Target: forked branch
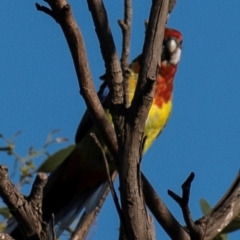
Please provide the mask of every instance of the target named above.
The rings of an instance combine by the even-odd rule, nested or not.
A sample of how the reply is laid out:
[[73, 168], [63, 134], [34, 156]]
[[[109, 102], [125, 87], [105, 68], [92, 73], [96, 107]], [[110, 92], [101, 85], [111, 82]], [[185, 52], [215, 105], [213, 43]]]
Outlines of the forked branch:
[[129, 223], [127, 227], [129, 239], [152, 239], [152, 226], [146, 209], [142, 191], [142, 186], [140, 170], [141, 147], [143, 138], [145, 123], [154, 95], [154, 86], [157, 76], [157, 70], [159, 65], [162, 47], [163, 37], [165, 25], [169, 8], [169, 1], [156, 0], [152, 2], [148, 28], [146, 34], [140, 66], [141, 66], [136, 89], [131, 106], [128, 110], [128, 112], [125, 117], [124, 134], [123, 148], [119, 152], [119, 160], [119, 173], [121, 196], [121, 200], [125, 221]]
[[107, 117], [95, 90], [92, 78], [87, 59], [84, 43], [82, 35], [74, 18], [71, 9], [70, 5], [64, 0], [45, 0], [50, 6], [57, 21], [62, 29], [68, 44], [71, 53], [75, 68], [81, 93], [85, 101], [90, 112], [91, 116], [93, 120], [100, 132], [109, 149], [113, 154], [117, 152], [117, 145], [116, 138], [114, 130]]
[[202, 240], [204, 239], [207, 227], [208, 219], [207, 217], [200, 219], [203, 221], [198, 221], [194, 222], [192, 219], [190, 210], [189, 206], [189, 202], [190, 194], [191, 184], [194, 178], [194, 173], [191, 173], [184, 183], [182, 185], [182, 197], [178, 196], [178, 195], [170, 190], [168, 190], [168, 194], [178, 203], [181, 208], [186, 225], [189, 232], [190, 238], [192, 240]]
[[172, 240], [190, 240], [188, 233], [186, 231], [181, 225], [175, 218], [161, 199], [155, 191], [144, 175], [145, 174], [142, 174], [143, 186], [143, 191], [146, 203], [149, 209], [152, 213], [158, 222], [169, 236]]
[[27, 200], [11, 182], [8, 177], [8, 170], [6, 166], [0, 165], [0, 195], [4, 202], [8, 207], [11, 213], [17, 221], [19, 226], [26, 237], [26, 238], [34, 240], [50, 240], [50, 231], [48, 225], [44, 222], [42, 220], [41, 210], [42, 206], [43, 187], [44, 187], [47, 181], [46, 175], [39, 173], [36, 178], [32, 188], [32, 190]]

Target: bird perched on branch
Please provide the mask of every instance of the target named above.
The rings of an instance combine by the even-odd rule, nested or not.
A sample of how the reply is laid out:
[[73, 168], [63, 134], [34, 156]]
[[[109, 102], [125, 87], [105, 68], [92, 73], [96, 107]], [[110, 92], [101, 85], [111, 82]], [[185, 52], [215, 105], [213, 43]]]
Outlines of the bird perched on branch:
[[[94, 133], [101, 139], [87, 111], [78, 128], [76, 136], [76, 145], [74, 149], [59, 167], [55, 171], [50, 174], [49, 178], [44, 190], [43, 204], [42, 208], [43, 212], [43, 219], [49, 223], [54, 213], [54, 221], [58, 226], [59, 234], [68, 226], [69, 226], [83, 208], [86, 207], [86, 211], [90, 211], [94, 208], [97, 201], [102, 195], [107, 185], [107, 176], [102, 153], [94, 140], [90, 134]], [[161, 132], [166, 124], [171, 112], [172, 106], [173, 83], [178, 64], [180, 59], [181, 53], [182, 36], [180, 32], [174, 29], [166, 28], [162, 47], [161, 64], [158, 70], [154, 99], [146, 121], [144, 133], [145, 137], [144, 152], [150, 147], [153, 142]], [[140, 66], [141, 54], [133, 61], [129, 67], [130, 71], [129, 80], [129, 102], [131, 102], [136, 88]], [[107, 97], [108, 93], [107, 84], [104, 82], [99, 92], [99, 98], [103, 101], [103, 106], [107, 106]], [[106, 154], [111, 172], [116, 171], [116, 165], [109, 152], [106, 150]], [[19, 239], [19, 233], [16, 228], [12, 233], [14, 238]], [[107, 149], [106, 148], [102, 142], [103, 149]]]

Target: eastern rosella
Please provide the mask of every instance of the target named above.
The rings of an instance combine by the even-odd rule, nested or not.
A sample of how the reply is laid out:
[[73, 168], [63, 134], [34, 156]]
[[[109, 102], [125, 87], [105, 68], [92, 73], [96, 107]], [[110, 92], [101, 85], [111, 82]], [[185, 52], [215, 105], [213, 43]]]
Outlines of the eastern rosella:
[[[43, 219], [49, 223], [54, 213], [54, 222], [60, 226], [60, 232], [71, 223], [83, 208], [85, 206], [89, 206], [89, 202], [93, 195], [95, 199], [102, 194], [101, 189], [105, 189], [107, 185], [107, 179], [105, 167], [102, 158], [102, 154], [90, 134], [93, 132], [97, 134], [97, 130], [92, 121], [87, 111], [78, 128], [76, 136], [76, 147], [58, 168], [50, 174], [47, 184], [44, 190], [43, 207]], [[147, 150], [160, 133], [166, 124], [170, 114], [172, 106], [173, 80], [177, 69], [177, 65], [180, 59], [181, 52], [182, 36], [180, 32], [174, 29], [166, 28], [163, 43], [161, 59], [161, 66], [158, 71], [157, 82], [156, 82], [154, 99], [147, 118], [144, 132], [146, 139], [144, 146], [144, 152]], [[141, 54], [132, 63], [129, 67], [130, 71], [129, 84], [129, 97], [131, 103], [136, 86], [140, 65]], [[103, 101], [103, 105], [107, 107], [106, 96], [109, 93], [105, 82], [100, 89], [99, 96]], [[116, 167], [112, 158], [108, 152], [106, 152], [111, 171], [115, 171]], [[95, 201], [91, 201], [90, 208], [94, 208]], [[18, 239], [20, 235], [11, 234]]]

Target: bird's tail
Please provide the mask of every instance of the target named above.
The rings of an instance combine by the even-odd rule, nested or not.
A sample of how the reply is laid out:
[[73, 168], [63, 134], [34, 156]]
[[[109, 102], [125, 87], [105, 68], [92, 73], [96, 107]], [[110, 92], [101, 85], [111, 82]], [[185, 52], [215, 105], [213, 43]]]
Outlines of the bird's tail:
[[[72, 224], [74, 220], [78, 217], [82, 210], [85, 208], [88, 213], [94, 210], [96, 205], [108, 186], [107, 182], [102, 181], [98, 185], [91, 188], [82, 188], [82, 184], [89, 184], [87, 183], [83, 183], [80, 174], [70, 174], [69, 165], [76, 166], [74, 163], [75, 159], [73, 151], [65, 160], [55, 171], [51, 173], [49, 177], [46, 185], [44, 189], [42, 206], [43, 220], [49, 224], [54, 220], [55, 226], [55, 232], [57, 237], [61, 235], [64, 230]], [[23, 239], [22, 234], [20, 229], [17, 225], [16, 221], [11, 220], [8, 225], [5, 231], [11, 235], [15, 239]]]

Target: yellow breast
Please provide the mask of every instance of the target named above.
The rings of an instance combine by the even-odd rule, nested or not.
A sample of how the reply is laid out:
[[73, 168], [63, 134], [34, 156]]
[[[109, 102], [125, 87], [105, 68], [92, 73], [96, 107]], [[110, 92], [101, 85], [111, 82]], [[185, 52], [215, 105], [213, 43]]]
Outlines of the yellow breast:
[[[144, 152], [146, 152], [153, 142], [157, 137], [160, 133], [166, 124], [171, 112], [172, 104], [172, 96], [167, 100], [169, 101], [161, 101], [161, 105], [156, 103], [159, 102], [157, 98], [159, 98], [162, 96], [159, 96], [159, 91], [155, 90], [155, 94], [154, 99], [147, 118], [144, 131], [144, 136], [145, 134], [146, 139], [144, 147]], [[135, 91], [138, 77], [138, 74], [131, 72], [130, 78], [129, 81], [129, 100], [131, 103]], [[156, 88], [162, 87], [162, 84], [156, 84]], [[158, 80], [161, 80], [160, 76], [158, 76]]]

